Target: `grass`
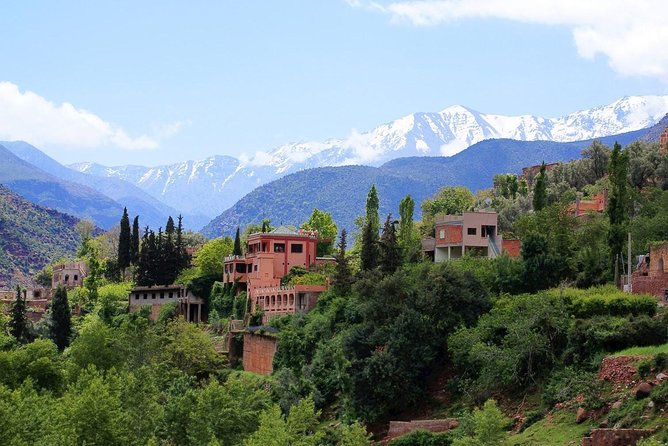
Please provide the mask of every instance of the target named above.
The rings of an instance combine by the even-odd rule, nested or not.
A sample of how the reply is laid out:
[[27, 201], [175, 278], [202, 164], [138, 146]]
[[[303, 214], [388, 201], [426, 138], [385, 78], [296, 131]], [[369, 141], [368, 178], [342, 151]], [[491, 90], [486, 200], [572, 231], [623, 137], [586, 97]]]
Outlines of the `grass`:
[[594, 427], [596, 424], [588, 420], [580, 424], [575, 424], [575, 413], [572, 411], [559, 411], [554, 413], [552, 417], [548, 417], [539, 421], [532, 425], [523, 432], [515, 435], [509, 436], [504, 443], [504, 446], [549, 446], [572, 445], [580, 445], [582, 437]]
[[656, 355], [660, 353], [668, 353], [668, 343], [656, 346], [634, 347], [628, 348], [624, 350], [615, 353], [611, 356], [625, 356], [648, 355]]

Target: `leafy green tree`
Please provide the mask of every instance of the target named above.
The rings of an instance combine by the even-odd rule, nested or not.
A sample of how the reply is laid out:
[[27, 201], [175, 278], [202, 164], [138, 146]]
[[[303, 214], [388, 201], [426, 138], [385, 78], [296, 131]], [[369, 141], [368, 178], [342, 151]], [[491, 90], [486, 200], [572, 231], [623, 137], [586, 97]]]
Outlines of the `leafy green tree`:
[[201, 274], [205, 275], [218, 276], [222, 278], [223, 272], [223, 266], [225, 257], [233, 253], [233, 240], [229, 237], [220, 237], [211, 240], [204, 244], [197, 253], [194, 260], [194, 264], [199, 270]]
[[339, 293], [344, 295], [349, 292], [353, 282], [353, 278], [348, 258], [346, 256], [347, 231], [344, 227], [341, 232], [340, 238], [336, 255], [337, 262], [333, 279], [333, 285]]
[[471, 422], [473, 430], [473, 436], [454, 439], [452, 446], [487, 446], [503, 444], [506, 436], [504, 429], [510, 421], [501, 411], [494, 400], [488, 399], [484, 404], [482, 409], [474, 409]]
[[445, 187], [439, 190], [433, 197], [425, 199], [421, 205], [423, 220], [423, 227], [426, 232], [425, 235], [432, 234], [434, 225], [434, 217], [438, 214], [460, 214], [465, 211], [469, 210], [475, 205], [475, 197], [468, 188], [461, 186], [455, 187]]
[[556, 262], [549, 250], [547, 238], [543, 234], [537, 233], [531, 233], [522, 240], [522, 247], [521, 252], [524, 263], [523, 282], [527, 291], [532, 292], [539, 290], [548, 288], [555, 285], [558, 279], [558, 274], [556, 270]]
[[220, 358], [213, 345], [210, 337], [195, 325], [181, 320], [176, 320], [169, 323], [166, 328], [165, 337], [166, 342], [163, 349], [164, 360], [172, 367], [180, 370], [185, 373], [193, 376], [204, 377], [214, 372], [220, 365]]
[[27, 308], [26, 303], [21, 289], [17, 284], [16, 291], [16, 298], [11, 308], [10, 315], [10, 320], [8, 324], [11, 335], [19, 342], [26, 342], [28, 339], [28, 320], [26, 314]]
[[120, 230], [118, 242], [118, 255], [117, 260], [119, 268], [124, 270], [131, 264], [131, 240], [132, 236], [127, 208], [124, 208], [123, 214], [120, 223]]
[[71, 333], [71, 311], [67, 297], [67, 291], [64, 287], [60, 286], [56, 290], [51, 305], [51, 312], [50, 337], [54, 342], [60, 351], [64, 350], [69, 344]]
[[397, 238], [394, 223], [391, 219], [391, 214], [388, 214], [383, 229], [379, 245], [380, 249], [380, 262], [381, 269], [384, 273], [389, 274], [393, 273], [402, 263], [402, 253]]
[[242, 254], [241, 242], [240, 237], [240, 232], [239, 227], [237, 227], [234, 241], [233, 252], [232, 254], [236, 256], [241, 256]]
[[361, 271], [368, 271], [374, 269], [378, 264], [379, 251], [378, 244], [378, 233], [374, 229], [373, 221], [366, 221], [364, 225], [361, 242], [360, 259], [361, 264], [360, 265]]
[[318, 236], [319, 240], [317, 246], [317, 255], [320, 256], [331, 254], [338, 231], [336, 224], [329, 212], [321, 211], [316, 208], [314, 208], [312, 213], [308, 220], [302, 224], [302, 228], [308, 230], [314, 230], [318, 231]]
[[379, 204], [379, 200], [377, 192], [375, 185], [372, 185], [368, 193], [366, 203], [366, 214], [365, 212], [366, 223], [370, 223], [370, 231], [377, 237], [379, 233], [380, 229]]
[[408, 195], [401, 200], [399, 207], [400, 216], [398, 238], [399, 244], [406, 260], [410, 262], [417, 261], [420, 257], [420, 238], [415, 226], [413, 219], [414, 213], [415, 203], [411, 196]]
[[539, 173], [536, 178], [534, 187], [533, 196], [533, 207], [534, 211], [539, 211], [547, 206], [547, 189], [546, 166], [544, 162], [541, 165]]
[[98, 296], [98, 289], [102, 280], [104, 272], [104, 268], [99, 255], [99, 249], [91, 243], [89, 243], [90, 247], [86, 250], [88, 251], [86, 262], [88, 266], [88, 274], [84, 280], [84, 286], [87, 292], [87, 301], [94, 304], [97, 300]]
[[371, 436], [359, 422], [355, 422], [348, 425], [343, 425], [341, 429], [341, 439], [339, 445], [342, 446], [368, 446], [372, 444], [371, 440]]
[[319, 412], [315, 412], [313, 399], [305, 398], [291, 408], [286, 420], [282, 418], [279, 406], [275, 405], [260, 415], [260, 425], [258, 430], [245, 441], [244, 446], [282, 446], [286, 445], [303, 446], [315, 446], [320, 444], [325, 434], [318, 427]]
[[614, 268], [615, 263], [619, 261], [624, 251], [624, 247], [626, 239], [626, 225], [628, 221], [629, 196], [628, 183], [629, 154], [621, 148], [620, 143], [615, 143], [610, 159], [608, 172], [611, 188], [608, 198], [607, 208], [610, 224], [608, 236], [608, 244], [610, 248], [611, 260], [611, 264]]

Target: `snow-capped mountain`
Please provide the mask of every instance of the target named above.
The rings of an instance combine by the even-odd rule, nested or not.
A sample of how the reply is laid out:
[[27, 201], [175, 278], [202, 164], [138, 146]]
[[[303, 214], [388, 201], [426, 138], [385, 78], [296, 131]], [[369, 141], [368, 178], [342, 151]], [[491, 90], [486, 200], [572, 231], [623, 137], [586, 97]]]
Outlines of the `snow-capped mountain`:
[[256, 187], [290, 173], [307, 168], [356, 164], [378, 166], [394, 158], [410, 156], [451, 156], [482, 140], [497, 138], [507, 138], [527, 141], [544, 140], [563, 142], [583, 140], [612, 135], [649, 127], [659, 121], [668, 111], [668, 96], [628, 96], [610, 104], [556, 118], [545, 118], [528, 115], [510, 116], [482, 113], [460, 105], [451, 106], [439, 112], [411, 114], [363, 133], [353, 132], [347, 138], [331, 139], [321, 142], [303, 142], [286, 144], [267, 152], [262, 151], [249, 158], [238, 159], [225, 156], [213, 156], [203, 160], [150, 168], [137, 166], [107, 167], [84, 162], [70, 167], [80, 171], [101, 176], [116, 177], [132, 182], [172, 207], [188, 212], [214, 216], [219, 214]]

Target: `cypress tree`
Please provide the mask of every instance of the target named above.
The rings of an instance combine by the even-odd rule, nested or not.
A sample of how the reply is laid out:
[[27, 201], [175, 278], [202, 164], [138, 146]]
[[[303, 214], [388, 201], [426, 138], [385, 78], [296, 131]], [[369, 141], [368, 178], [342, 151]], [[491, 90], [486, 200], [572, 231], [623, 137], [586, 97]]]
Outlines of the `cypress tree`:
[[378, 235], [380, 228], [380, 219], [378, 211], [379, 209], [379, 200], [375, 186], [373, 184], [369, 191], [367, 196], [366, 207], [366, 221], [371, 223], [371, 231]]
[[610, 227], [608, 235], [608, 243], [610, 248], [611, 260], [611, 264], [614, 269], [617, 256], [621, 257], [624, 249], [626, 225], [628, 218], [629, 196], [628, 185], [629, 156], [628, 151], [624, 151], [619, 143], [615, 143], [610, 159], [608, 171], [611, 188], [608, 199], [607, 208], [610, 223]]
[[378, 263], [378, 234], [374, 229], [373, 221], [367, 221], [363, 227], [362, 238], [362, 244], [360, 254], [361, 270], [366, 271], [374, 269]]
[[56, 290], [54, 297], [51, 304], [51, 324], [49, 328], [50, 337], [54, 342], [60, 351], [62, 351], [69, 345], [69, 341], [71, 334], [71, 313], [67, 296], [67, 290], [60, 285]]
[[241, 256], [242, 254], [241, 244], [240, 237], [240, 231], [239, 227], [237, 227], [236, 232], [234, 243], [233, 251], [233, 255], [237, 256]]
[[262, 225], [261, 232], [264, 233], [268, 232], [268, 223], [266, 219], [264, 219], [262, 223]]
[[130, 265], [131, 257], [131, 232], [129, 218], [127, 208], [125, 208], [120, 222], [120, 231], [118, 245], [118, 267], [124, 270]]
[[10, 334], [16, 338], [18, 342], [23, 342], [27, 340], [28, 321], [26, 314], [27, 309], [25, 300], [22, 296], [21, 288], [17, 285], [16, 290], [16, 299], [11, 309], [9, 322]]
[[163, 253], [165, 277], [166, 284], [170, 284], [174, 282], [180, 270], [180, 256], [176, 246], [176, 242], [174, 238], [175, 234], [175, 229], [174, 222], [171, 216], [170, 216], [167, 221], [165, 233], [165, 240], [163, 247], [164, 255]]
[[151, 267], [150, 262], [152, 253], [150, 252], [149, 233], [149, 227], [147, 226], [144, 231], [136, 272], [136, 279], [137, 285], [143, 286], [150, 285], [150, 275]]
[[400, 247], [403, 251], [405, 258], [409, 261], [417, 260], [418, 256], [417, 241], [413, 219], [415, 203], [411, 196], [407, 195], [404, 199], [401, 200], [399, 209], [400, 215], [400, 221], [398, 237]]
[[183, 219], [182, 215], [178, 215], [178, 224], [176, 228], [176, 254], [178, 259], [177, 264], [177, 275], [181, 271], [189, 266], [190, 262], [190, 257], [186, 250], [185, 242], [183, 238], [183, 225], [182, 221]]
[[139, 216], [135, 216], [133, 223], [131, 239], [130, 248], [130, 261], [132, 265], [137, 265], [139, 258], [139, 241], [140, 237], [139, 230]]
[[337, 251], [335, 258], [336, 258], [337, 262], [333, 279], [333, 286], [343, 295], [347, 294], [350, 290], [353, 280], [351, 270], [348, 259], [346, 255], [347, 233], [346, 228], [342, 229]]
[[543, 161], [538, 175], [536, 178], [535, 187], [534, 185], [533, 207], [534, 211], [539, 211], [545, 208], [547, 204], [547, 193], [546, 166]]
[[387, 274], [391, 274], [395, 272], [397, 268], [401, 265], [401, 250], [397, 240], [395, 227], [391, 219], [391, 214], [388, 214], [383, 230], [380, 241], [380, 265], [383, 272]]

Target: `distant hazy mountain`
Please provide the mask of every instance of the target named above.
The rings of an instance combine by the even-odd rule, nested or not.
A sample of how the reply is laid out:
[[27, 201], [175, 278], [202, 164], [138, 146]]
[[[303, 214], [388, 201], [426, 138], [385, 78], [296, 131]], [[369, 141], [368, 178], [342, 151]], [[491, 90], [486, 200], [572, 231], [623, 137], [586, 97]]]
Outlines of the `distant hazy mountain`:
[[[506, 139], [482, 141], [451, 157], [411, 157], [394, 159], [379, 167], [353, 166], [308, 169], [289, 175], [257, 188], [215, 219], [203, 229], [202, 233], [208, 237], [233, 234], [236, 227], [258, 222], [267, 217], [275, 224], [289, 224], [297, 226], [306, 220], [314, 208], [331, 212], [340, 229], [344, 226], [349, 231], [354, 230], [353, 220], [364, 213], [366, 194], [373, 183], [377, 186], [380, 202], [380, 212], [383, 217], [389, 213], [397, 217], [399, 202], [406, 194], [410, 194], [416, 202], [416, 219], [421, 218], [419, 204], [443, 186], [462, 185], [474, 190], [491, 187], [493, 176], [499, 173], [519, 173], [522, 167], [547, 162], [564, 161], [579, 158], [582, 150], [590, 144], [591, 140], [565, 143], [546, 141], [521, 141]], [[636, 140], [645, 134], [647, 129], [598, 139], [611, 146], [616, 141], [624, 145]]]
[[120, 204], [108, 197], [88, 187], [58, 178], [21, 159], [0, 144], [0, 183], [33, 203], [81, 218], [89, 218], [102, 228], [109, 228], [118, 223], [122, 214], [123, 208]]
[[75, 228], [78, 218], [33, 204], [19, 195], [0, 185], [0, 287], [9, 287], [9, 280], [26, 283], [37, 272], [47, 264], [64, 256], [70, 256], [75, 254], [79, 243], [79, 239]]
[[[141, 225], [147, 224], [156, 228], [164, 225], [169, 215], [176, 217], [180, 212], [169, 207], [131, 183], [115, 178], [103, 178], [78, 172], [62, 165], [35, 147], [23, 141], [15, 141], [13, 142], [0, 142], [0, 144], [23, 160], [44, 171], [62, 180], [86, 186], [114, 200], [122, 207], [127, 207], [131, 215], [140, 215]], [[209, 220], [201, 216], [196, 222], [189, 216], [183, 221], [198, 229], [208, 222]], [[115, 217], [120, 221], [120, 216]]]
[[251, 159], [240, 160], [230, 157], [214, 156], [207, 159], [151, 168], [138, 166], [107, 167], [89, 163], [82, 163], [71, 166], [79, 171], [105, 177], [120, 178], [131, 182], [165, 203], [184, 212], [214, 216], [226, 209], [254, 188], [287, 174], [308, 168], [359, 164], [377, 166], [398, 157], [453, 155], [480, 141], [497, 138], [508, 138], [524, 141], [550, 141], [565, 142], [592, 139], [641, 129], [653, 125], [668, 112], [668, 96], [633, 96], [623, 98], [611, 104], [577, 112], [558, 118], [545, 118], [528, 115], [520, 116], [507, 116], [481, 113], [463, 106], [453, 106], [435, 113], [413, 113], [364, 133], [356, 133], [346, 138], [332, 139], [322, 142], [305, 142], [285, 144], [268, 152], [260, 152]]

